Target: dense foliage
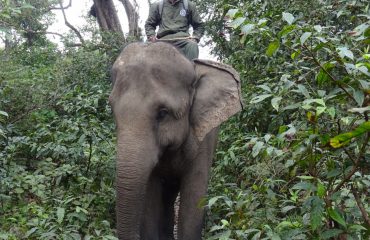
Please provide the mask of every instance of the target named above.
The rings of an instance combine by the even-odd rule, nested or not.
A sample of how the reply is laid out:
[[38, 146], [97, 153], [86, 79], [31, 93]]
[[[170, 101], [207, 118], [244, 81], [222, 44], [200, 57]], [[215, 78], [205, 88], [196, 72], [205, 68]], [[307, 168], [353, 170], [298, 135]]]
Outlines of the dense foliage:
[[1, 87], [1, 132], [0, 144], [1, 148], [0, 159], [0, 239], [81, 239], [81, 235], [86, 239], [115, 239], [113, 231], [114, 225], [114, 160], [115, 150], [114, 125], [107, 102], [110, 86], [108, 79], [109, 62], [105, 54], [99, 51], [69, 50], [64, 53], [59, 52], [51, 45], [29, 49], [19, 48], [11, 52], [1, 52], [2, 67], [0, 71]]
[[370, 16], [368, 1], [276, 1], [213, 1], [204, 5], [209, 9], [216, 9], [209, 16], [209, 30], [216, 45], [215, 54], [235, 67], [241, 75], [246, 106], [242, 113], [223, 127], [212, 178], [206, 235], [206, 239], [368, 239], [370, 235], [370, 223], [369, 219], [370, 155], [369, 147], [370, 123], [368, 118], [370, 98]]
[[[370, 91], [370, 7], [368, 1], [319, 1], [271, 1], [212, 0], [197, 2], [207, 19], [208, 33], [214, 45], [214, 54], [221, 60], [234, 66], [241, 75], [245, 106], [243, 112], [223, 125], [210, 183], [209, 196], [204, 202], [207, 208], [205, 239], [368, 239], [370, 235], [370, 207], [369, 198], [370, 180], [369, 115]], [[0, 27], [6, 31], [6, 47], [0, 51], [0, 239], [115, 239], [114, 206], [114, 178], [115, 138], [113, 121], [107, 100], [110, 89], [109, 70], [113, 60], [121, 47], [112, 35], [112, 44], [101, 44], [99, 38], [95, 37], [83, 47], [60, 50], [43, 35], [32, 33], [47, 26], [45, 19], [48, 5], [56, 1], [19, 1], [19, 5], [11, 5], [12, 1], [0, 1]], [[18, 25], [21, 19], [30, 27], [27, 35], [24, 26]]]

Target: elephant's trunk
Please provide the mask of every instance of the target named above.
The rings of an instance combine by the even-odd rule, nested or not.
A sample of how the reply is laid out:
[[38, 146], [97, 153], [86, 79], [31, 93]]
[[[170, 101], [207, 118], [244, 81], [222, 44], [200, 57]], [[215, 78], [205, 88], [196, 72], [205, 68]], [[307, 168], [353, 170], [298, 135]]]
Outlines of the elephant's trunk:
[[151, 173], [158, 159], [158, 149], [154, 140], [149, 131], [145, 131], [144, 128], [134, 132], [132, 130], [128, 131], [119, 131], [117, 148], [117, 177], [116, 181], [117, 195], [116, 211], [117, 215], [117, 228], [118, 238], [121, 240], [140, 240], [140, 229], [142, 222], [144, 212], [146, 188]]

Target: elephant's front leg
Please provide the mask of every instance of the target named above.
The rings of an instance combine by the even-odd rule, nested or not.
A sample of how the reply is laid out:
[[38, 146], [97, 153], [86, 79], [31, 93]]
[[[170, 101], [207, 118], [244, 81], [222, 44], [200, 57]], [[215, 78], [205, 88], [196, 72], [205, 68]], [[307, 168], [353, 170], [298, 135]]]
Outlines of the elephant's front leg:
[[146, 240], [174, 240], [173, 230], [174, 226], [174, 204], [177, 195], [179, 191], [179, 186], [177, 181], [166, 180], [157, 175], [156, 172], [153, 172], [148, 182], [146, 194], [146, 207], [144, 217], [144, 223], [141, 229], [141, 239]]
[[203, 225], [204, 215], [204, 208], [199, 205], [201, 201], [206, 195], [208, 183], [209, 171], [212, 161], [215, 145], [215, 140], [216, 132], [212, 131], [205, 139], [205, 140], [199, 149], [199, 153], [195, 159], [192, 159], [192, 163], [182, 181], [180, 191], [180, 210], [179, 219], [178, 240], [200, 240]]
[[162, 200], [161, 196], [162, 186], [159, 178], [152, 174], [149, 179], [147, 186], [145, 204], [145, 210], [143, 218], [143, 224], [140, 230], [141, 234], [141, 239], [146, 240], [161, 240], [160, 235], [160, 223], [162, 204]]
[[175, 205], [176, 198], [179, 192], [179, 185], [177, 180], [171, 179], [167, 179], [162, 182], [163, 186], [163, 190], [162, 195], [163, 199], [162, 226], [161, 228], [162, 232], [160, 240], [174, 240], [174, 232], [175, 214], [174, 203]]

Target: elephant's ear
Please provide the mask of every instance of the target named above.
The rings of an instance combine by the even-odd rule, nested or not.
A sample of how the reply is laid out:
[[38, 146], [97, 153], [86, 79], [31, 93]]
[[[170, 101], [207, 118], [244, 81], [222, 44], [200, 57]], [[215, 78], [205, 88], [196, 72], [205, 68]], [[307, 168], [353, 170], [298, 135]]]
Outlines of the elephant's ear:
[[194, 132], [199, 141], [202, 141], [206, 134], [236, 113], [242, 109], [241, 89], [239, 75], [233, 68], [227, 65], [216, 62], [205, 60], [199, 60], [194, 60], [197, 78], [194, 83], [195, 91], [195, 95], [193, 99], [191, 114], [191, 122]]

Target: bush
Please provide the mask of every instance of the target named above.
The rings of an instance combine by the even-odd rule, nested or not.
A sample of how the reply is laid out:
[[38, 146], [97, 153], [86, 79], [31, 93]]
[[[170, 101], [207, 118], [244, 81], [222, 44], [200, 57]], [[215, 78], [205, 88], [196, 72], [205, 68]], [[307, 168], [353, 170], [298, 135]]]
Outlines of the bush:
[[[235, 6], [216, 1], [215, 6], [222, 7], [228, 22], [223, 34], [210, 31], [217, 40], [216, 51], [241, 73], [246, 107], [239, 116], [223, 126], [220, 143], [214, 168], [208, 205], [209, 209], [206, 234], [206, 239], [367, 239], [370, 233], [369, 224], [370, 205], [366, 198], [370, 184], [369, 161], [369, 147], [370, 127], [368, 118], [370, 65], [369, 58], [370, 25], [368, 11], [369, 5], [367, 1], [346, 2], [330, 1], [300, 1], [294, 2], [278, 1], [268, 2], [254, 1], [250, 2], [234, 1]], [[221, 12], [216, 12], [211, 26], [220, 26]]]
[[103, 52], [95, 51], [86, 51], [82, 49], [63, 54], [54, 50], [32, 49], [32, 53], [7, 54], [6, 68], [1, 71], [1, 128], [0, 197], [1, 201], [0, 210], [0, 239], [83, 239], [114, 239], [114, 205], [115, 193], [113, 188], [115, 167], [115, 145], [114, 126], [107, 100], [110, 88], [108, 70], [110, 62]]

